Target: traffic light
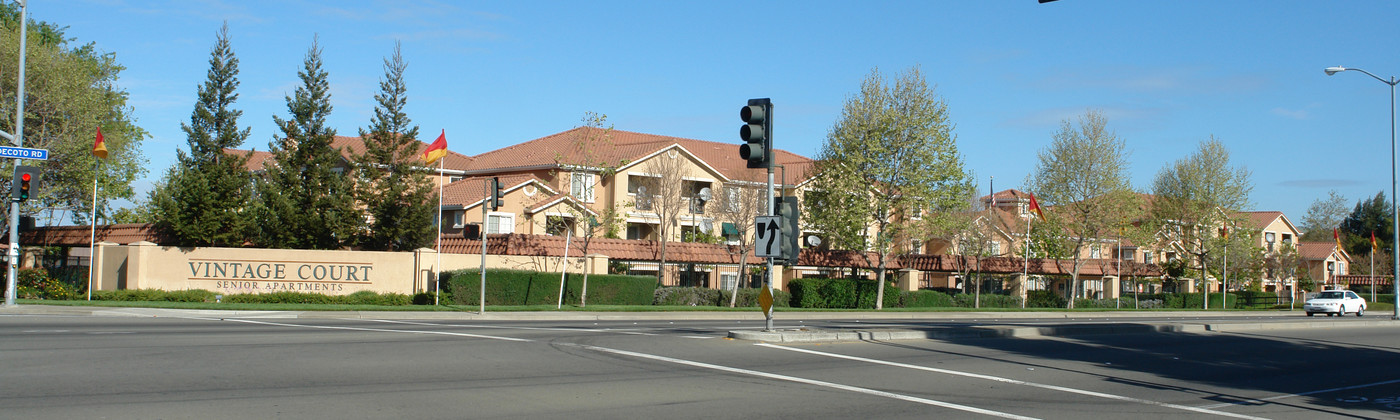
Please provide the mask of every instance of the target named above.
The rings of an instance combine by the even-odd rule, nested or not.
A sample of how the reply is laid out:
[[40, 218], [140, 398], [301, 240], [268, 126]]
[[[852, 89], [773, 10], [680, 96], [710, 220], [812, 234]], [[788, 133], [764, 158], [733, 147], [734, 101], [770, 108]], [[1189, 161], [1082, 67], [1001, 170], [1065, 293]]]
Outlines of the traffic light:
[[490, 189], [487, 201], [488, 208], [494, 211], [503, 206], [503, 200], [504, 194], [502, 190], [502, 185], [498, 177], [493, 177], [490, 183]]
[[796, 265], [800, 252], [799, 241], [800, 232], [799, 217], [800, 213], [797, 197], [791, 196], [774, 197], [774, 208], [776, 216], [781, 216], [781, 239], [783, 243], [782, 255], [778, 259], [786, 265]]
[[747, 160], [747, 168], [772, 168], [774, 163], [772, 141], [772, 106], [770, 98], [748, 99], [748, 105], [741, 109], [740, 115], [745, 124], [740, 128], [740, 138], [746, 143], [740, 146], [740, 157]]
[[27, 166], [15, 166], [12, 184], [12, 198], [17, 201], [23, 202], [30, 198], [34, 187], [38, 182], [40, 168]]

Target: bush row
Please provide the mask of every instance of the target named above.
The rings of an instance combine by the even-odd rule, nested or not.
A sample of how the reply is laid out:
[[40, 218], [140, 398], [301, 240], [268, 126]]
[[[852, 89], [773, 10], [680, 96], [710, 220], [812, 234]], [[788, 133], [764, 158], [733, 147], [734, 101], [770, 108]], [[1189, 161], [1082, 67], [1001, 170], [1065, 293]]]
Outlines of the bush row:
[[[791, 306], [801, 308], [871, 309], [875, 307], [875, 296], [878, 290], [876, 280], [854, 279], [802, 278], [792, 280], [789, 284], [792, 296]], [[883, 307], [898, 307], [900, 300], [900, 291], [892, 286], [888, 285], [884, 288]]]
[[[656, 289], [652, 305], [665, 306], [711, 306], [728, 307], [732, 293], [728, 290], [720, 290], [704, 288], [682, 287], [667, 287]], [[762, 290], [758, 288], [746, 288], [738, 290], [738, 296], [735, 302], [735, 307], [759, 307], [759, 296]], [[791, 294], [781, 290], [775, 290], [773, 307], [790, 307]]]
[[[505, 305], [512, 306], [557, 304], [559, 297], [560, 273], [554, 273], [518, 270], [488, 270], [486, 281], [486, 302], [490, 305]], [[588, 276], [587, 304], [612, 305], [652, 305], [656, 288], [656, 278], [647, 276], [609, 275], [592, 274]], [[481, 293], [481, 270], [457, 270], [443, 273], [443, 302], [461, 305], [479, 305]], [[566, 277], [564, 303], [578, 304], [583, 286], [583, 275], [571, 273]]]
[[371, 291], [361, 291], [346, 295], [328, 295], [311, 293], [281, 292], [254, 294], [237, 294], [223, 295], [220, 299], [215, 292], [204, 290], [188, 290], [170, 291], [147, 289], [138, 290], [93, 291], [93, 300], [116, 301], [179, 302], [213, 303], [219, 301], [226, 303], [244, 303], [267, 304], [271, 303], [292, 304], [329, 304], [395, 306], [411, 305], [411, 299], [408, 295], [396, 293], [379, 293]]

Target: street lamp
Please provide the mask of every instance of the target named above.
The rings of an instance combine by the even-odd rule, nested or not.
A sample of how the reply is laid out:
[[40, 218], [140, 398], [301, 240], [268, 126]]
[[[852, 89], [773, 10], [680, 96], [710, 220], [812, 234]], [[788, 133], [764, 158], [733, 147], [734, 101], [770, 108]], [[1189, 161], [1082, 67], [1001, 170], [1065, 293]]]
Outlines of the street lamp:
[[[1397, 197], [1396, 166], [1396, 126], [1395, 97], [1396, 85], [1400, 83], [1400, 79], [1393, 77], [1387, 80], [1361, 69], [1336, 66], [1326, 68], [1325, 73], [1330, 76], [1343, 71], [1359, 71], [1390, 86], [1391, 100], [1391, 142], [1392, 174], [1392, 216], [1393, 244], [1400, 244], [1400, 209], [1399, 205], [1400, 197]], [[1395, 307], [1392, 320], [1400, 320], [1400, 252], [1392, 252], [1393, 263], [1392, 282]]]

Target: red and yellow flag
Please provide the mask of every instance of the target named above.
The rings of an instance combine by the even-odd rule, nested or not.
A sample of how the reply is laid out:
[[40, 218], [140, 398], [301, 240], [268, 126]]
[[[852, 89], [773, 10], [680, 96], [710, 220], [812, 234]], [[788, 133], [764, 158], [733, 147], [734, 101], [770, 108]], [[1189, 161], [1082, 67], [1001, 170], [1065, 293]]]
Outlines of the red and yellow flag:
[[1342, 249], [1342, 245], [1340, 241], [1338, 230], [1334, 228], [1334, 240], [1336, 241], [1336, 245], [1339, 250]]
[[448, 154], [447, 153], [447, 142], [445, 136], [445, 128], [441, 135], [424, 151], [422, 156], [424, 161], [429, 165], [431, 165]]
[[1043, 221], [1045, 221], [1045, 217], [1041, 208], [1033, 194], [1028, 193], [1029, 197], [1029, 210], [1033, 212]]
[[1376, 249], [1377, 245], [1377, 241], [1376, 238], [1375, 233], [1373, 230], [1371, 233], [1371, 246], [1372, 250]]
[[108, 150], [105, 145], [104, 138], [101, 132], [100, 125], [97, 130], [95, 142], [92, 148], [92, 154], [99, 158], [105, 159], [108, 155]]

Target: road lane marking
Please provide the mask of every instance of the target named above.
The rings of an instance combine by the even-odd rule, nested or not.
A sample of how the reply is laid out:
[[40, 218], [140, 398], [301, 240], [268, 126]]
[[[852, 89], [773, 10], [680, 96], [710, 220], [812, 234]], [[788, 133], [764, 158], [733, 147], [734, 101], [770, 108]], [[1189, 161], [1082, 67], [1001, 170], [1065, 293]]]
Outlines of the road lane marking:
[[[847, 385], [770, 373], [661, 356], [602, 347], [569, 343], [554, 343], [555, 346], [572, 347], [601, 352], [684, 365], [726, 372], [805, 384], [919, 403], [1003, 418], [1026, 420], [1040, 420], [1034, 417], [1029, 417], [934, 400]], [[351, 331], [424, 334], [491, 339], [521, 342], [535, 342], [535, 340], [473, 334], [416, 330], [401, 330], [353, 327], [309, 325], [238, 319], [217, 319], [217, 320], [274, 326]], [[208, 318], [191, 318], [189, 319], [216, 320]]]
[[1036, 418], [923, 398], [842, 384], [738, 368], [655, 355], [587, 345], [582, 345], [567, 343], [559, 343], [555, 345], [572, 346], [584, 349], [664, 362], [745, 375], [817, 386], [858, 393], [883, 397], [952, 409], [1003, 418], [1020, 419], [1036, 419]]
[[[319, 329], [373, 332], [408, 333], [432, 335], [439, 335], [489, 339], [506, 341], [525, 342], [534, 342], [535, 340], [496, 336], [462, 333], [438, 331], [414, 330], [404, 330], [335, 326], [327, 326], [295, 324], [250, 320], [226, 318], [217, 320], [255, 324], [277, 326]], [[193, 319], [216, 320], [208, 318], [190, 318]]]
[[1034, 387], [1122, 401], [1132, 402], [1163, 407], [1236, 418], [1253, 419], [1259, 420], [1264, 418], [1218, 411], [1203, 407], [1194, 407], [1091, 391], [987, 375], [922, 366], [832, 353], [820, 352], [812, 350], [780, 346], [760, 342], [758, 346], [822, 356], [870, 363], [967, 377]]
[[1400, 383], [1400, 379], [1392, 380], [1366, 384], [1312, 391], [1300, 393], [1279, 395], [1272, 397], [1256, 399], [1249, 399], [1228, 403], [1224, 403], [1202, 406], [1201, 408], [1211, 409], [1231, 406], [1236, 405], [1249, 404], [1272, 401], [1289, 398], [1339, 391], [1364, 388], [1389, 384]]

